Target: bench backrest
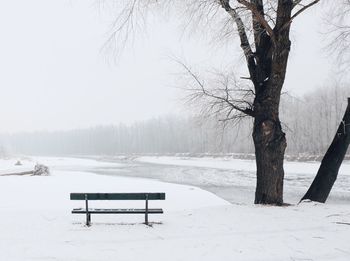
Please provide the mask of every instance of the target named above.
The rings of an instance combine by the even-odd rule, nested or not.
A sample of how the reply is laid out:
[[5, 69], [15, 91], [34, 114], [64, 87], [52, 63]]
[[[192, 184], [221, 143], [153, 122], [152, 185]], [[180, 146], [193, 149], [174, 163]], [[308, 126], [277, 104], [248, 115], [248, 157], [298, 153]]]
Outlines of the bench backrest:
[[149, 200], [165, 200], [165, 193], [71, 193], [70, 195], [70, 199], [73, 200], [85, 200], [86, 198], [86, 194], [88, 200], [146, 200], [147, 196]]

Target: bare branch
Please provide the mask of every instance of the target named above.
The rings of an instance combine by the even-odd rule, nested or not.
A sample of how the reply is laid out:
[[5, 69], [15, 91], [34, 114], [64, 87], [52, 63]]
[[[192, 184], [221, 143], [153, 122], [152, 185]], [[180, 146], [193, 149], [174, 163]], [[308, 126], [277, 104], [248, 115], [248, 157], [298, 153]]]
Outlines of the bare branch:
[[344, 71], [345, 75], [347, 70], [350, 63], [350, 4], [350, 0], [343, 0], [341, 4], [336, 4], [330, 5], [329, 12], [327, 12], [327, 16], [325, 18], [325, 26], [327, 29], [323, 32], [327, 41], [327, 45], [323, 48], [331, 55], [334, 55], [339, 71]]
[[243, 5], [253, 13], [257, 20], [263, 27], [271, 38], [271, 39], [274, 44], [275, 40], [275, 36], [273, 30], [264, 17], [257, 8], [256, 5], [253, 4], [245, 0], [238, 0], [236, 1]]
[[240, 39], [241, 43], [241, 47], [243, 51], [246, 58], [248, 68], [251, 78], [254, 84], [256, 81], [256, 71], [255, 73], [256, 66], [253, 53], [247, 35], [244, 24], [241, 18], [235, 9], [230, 6], [228, 0], [220, 0], [221, 5], [225, 10], [232, 18], [235, 21]]
[[293, 8], [299, 5], [303, 0], [294, 0], [293, 3]]
[[[200, 100], [202, 104], [205, 99], [204, 106], [206, 109], [212, 112], [216, 115], [224, 114], [224, 118], [220, 120], [223, 121], [230, 120], [246, 116], [250, 116], [254, 117], [254, 113], [252, 104], [249, 100], [250, 94], [255, 93], [250, 90], [246, 90], [238, 89], [235, 90], [230, 87], [230, 81], [228, 77], [222, 74], [218, 76], [220, 76], [213, 85], [217, 85], [217, 88], [206, 88], [204, 81], [185, 64], [178, 60], [176, 62], [183, 67], [187, 75], [189, 75], [194, 82], [198, 87], [186, 88], [186, 90], [190, 92], [188, 99], [191, 103]], [[239, 98], [233, 98], [233, 91], [236, 95], [240, 92], [244, 94]], [[234, 114], [235, 110], [242, 114]]]
[[293, 15], [292, 14], [291, 21], [291, 23], [293, 19], [306, 10], [319, 2], [321, 1], [319, 0], [314, 0], [314, 1], [306, 5], [299, 10]]
[[[315, 0], [304, 6], [300, 9], [294, 14], [292, 15], [290, 19], [281, 29], [282, 30], [283, 30], [291, 24], [296, 17], [305, 11], [319, 2], [321, 1], [319, 0]], [[301, 0], [297, 0], [299, 1], [294, 1], [293, 5], [293, 9], [296, 5], [300, 4]]]

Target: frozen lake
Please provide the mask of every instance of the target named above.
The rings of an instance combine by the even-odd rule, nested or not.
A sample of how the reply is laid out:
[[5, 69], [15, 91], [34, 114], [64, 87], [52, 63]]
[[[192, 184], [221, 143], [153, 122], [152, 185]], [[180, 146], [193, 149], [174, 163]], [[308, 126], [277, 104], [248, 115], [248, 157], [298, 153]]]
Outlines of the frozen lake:
[[[255, 162], [251, 160], [228, 159], [218, 158], [190, 158], [168, 157], [142, 157], [138, 158], [105, 158], [102, 160], [119, 164], [103, 165], [90, 167], [73, 166], [69, 166], [64, 170], [72, 170], [87, 171], [99, 174], [117, 176], [146, 178], [179, 184], [183, 184], [196, 186], [211, 192], [233, 204], [251, 204], [254, 199], [255, 184], [256, 180], [255, 175]], [[285, 191], [284, 196], [285, 202], [294, 204], [298, 202], [310, 185], [316, 173], [320, 163], [316, 162], [285, 162]], [[340, 170], [339, 175], [329, 198], [329, 202], [350, 201], [350, 162], [345, 162]], [[62, 169], [62, 165], [58, 168]]]

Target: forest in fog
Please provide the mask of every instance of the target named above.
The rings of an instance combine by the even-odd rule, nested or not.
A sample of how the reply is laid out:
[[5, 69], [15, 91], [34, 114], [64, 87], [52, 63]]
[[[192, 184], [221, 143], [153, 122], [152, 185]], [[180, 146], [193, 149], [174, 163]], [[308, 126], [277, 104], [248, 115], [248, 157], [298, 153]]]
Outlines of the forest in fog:
[[[122, 124], [107, 126], [98, 126], [85, 129], [80, 129], [65, 131], [44, 131], [8, 134], [1, 134], [1, 153], [5, 155], [15, 154], [38, 155], [112, 155], [138, 153], [155, 153], [159, 154], [176, 153], [253, 153], [254, 149], [251, 139], [251, 119], [243, 119], [239, 122], [226, 123], [226, 127], [218, 119], [201, 115], [183, 117], [170, 115], [144, 121], [136, 122], [129, 125]], [[326, 86], [299, 98], [286, 94], [282, 95], [281, 108], [281, 117], [288, 140], [287, 154], [293, 155], [303, 153], [303, 154], [322, 155], [326, 150], [333, 138], [336, 130], [343, 115], [347, 102], [347, 98], [350, 94], [350, 88], [343, 84], [332, 84], [332, 87]]]

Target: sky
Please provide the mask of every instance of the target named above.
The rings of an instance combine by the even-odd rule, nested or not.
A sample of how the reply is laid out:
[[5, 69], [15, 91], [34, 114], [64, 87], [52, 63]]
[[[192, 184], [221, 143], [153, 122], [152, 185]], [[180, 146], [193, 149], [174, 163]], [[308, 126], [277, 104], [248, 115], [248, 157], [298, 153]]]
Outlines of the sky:
[[[113, 12], [99, 8], [95, 1], [65, 0], [20, 0], [4, 1], [0, 1], [0, 90], [0, 132], [12, 132], [42, 130], [63, 130], [101, 125], [117, 124], [121, 122], [126, 124], [167, 114], [183, 114], [187, 112], [183, 104], [183, 92], [179, 88], [180, 67], [169, 57], [178, 57], [195, 67], [201, 68], [210, 65], [218, 67], [227, 66], [229, 61], [235, 68], [244, 63], [238, 59], [228, 60], [228, 57], [240, 57], [239, 49], [229, 43], [223, 48], [215, 46], [204, 37], [205, 30], [200, 30], [196, 33], [184, 33], [180, 17], [162, 15], [160, 19], [154, 19], [147, 27], [136, 34], [133, 41], [116, 57], [113, 52], [100, 51], [110, 34], [110, 26], [113, 20]], [[285, 89], [293, 95], [300, 95], [325, 84], [333, 71], [334, 65], [323, 49], [324, 43], [322, 33], [321, 6], [315, 8], [296, 20], [293, 26], [292, 38], [293, 42]]]

